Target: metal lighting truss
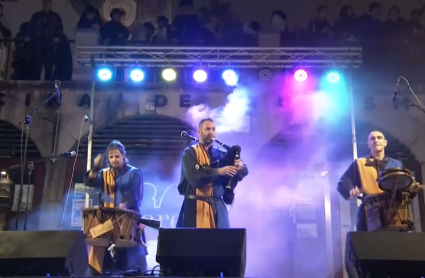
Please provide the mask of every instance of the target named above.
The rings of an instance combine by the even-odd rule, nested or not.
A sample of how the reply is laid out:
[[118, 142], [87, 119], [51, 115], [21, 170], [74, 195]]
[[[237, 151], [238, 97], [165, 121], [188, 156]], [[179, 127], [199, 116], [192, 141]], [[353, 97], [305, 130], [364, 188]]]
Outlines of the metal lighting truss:
[[82, 66], [104, 66], [159, 67], [201, 67], [218, 68], [222, 67], [241, 68], [275, 68], [300, 67], [322, 67], [351, 68], [360, 66], [362, 62], [362, 47], [281, 47], [277, 48], [267, 47], [177, 47], [151, 46], [77, 46], [77, 61]]

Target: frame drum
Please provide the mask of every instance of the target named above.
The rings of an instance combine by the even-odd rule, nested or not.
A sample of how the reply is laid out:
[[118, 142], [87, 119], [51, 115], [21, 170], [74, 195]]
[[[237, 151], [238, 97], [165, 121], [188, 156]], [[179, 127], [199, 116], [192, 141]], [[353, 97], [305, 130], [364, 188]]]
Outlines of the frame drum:
[[408, 169], [404, 168], [392, 168], [384, 170], [380, 173], [377, 181], [379, 188], [383, 191], [387, 192], [400, 191], [405, 189], [409, 187], [413, 184], [413, 178], [412, 174]]

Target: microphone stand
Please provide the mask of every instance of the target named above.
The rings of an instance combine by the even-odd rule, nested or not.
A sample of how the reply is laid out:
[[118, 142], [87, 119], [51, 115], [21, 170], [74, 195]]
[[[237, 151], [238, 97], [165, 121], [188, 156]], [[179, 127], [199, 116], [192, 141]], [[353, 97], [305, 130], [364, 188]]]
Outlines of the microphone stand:
[[[417, 100], [419, 102], [419, 106], [417, 103], [412, 102], [410, 103], [410, 107], [415, 107], [425, 114], [425, 109], [424, 107], [418, 98], [410, 85], [409, 81], [404, 77], [403, 76], [399, 76], [396, 87], [396, 89], [398, 88], [399, 80], [402, 79], [407, 83], [407, 87], [405, 88], [409, 89], [412, 94]], [[395, 98], [397, 94], [399, 95], [403, 95], [403, 92], [399, 92], [395, 91], [394, 94], [393, 101], [395, 101]]]
[[[54, 92], [46, 99], [36, 108], [31, 112], [24, 117], [20, 122], [22, 129], [25, 124], [25, 133], [26, 133], [25, 137], [24, 152], [22, 162], [23, 167], [22, 167], [21, 171], [21, 175], [20, 186], [18, 190], [18, 204], [15, 219], [15, 230], [18, 231], [19, 221], [20, 208], [22, 201], [23, 188], [24, 180], [25, 165], [28, 163], [26, 162], [27, 156], [27, 151], [29, 135], [32, 121], [31, 117], [32, 115], [37, 113], [40, 108], [46, 103], [47, 103], [57, 95], [57, 92]], [[27, 182], [30, 183], [30, 181]], [[22, 158], [22, 153], [21, 156]]]
[[29, 199], [30, 193], [30, 186], [31, 182], [32, 172], [34, 168], [34, 163], [31, 161], [28, 165], [28, 183], [27, 192], [25, 209], [24, 226], [23, 230], [26, 231], [27, 227], [27, 222], [29, 211], [29, 203], [30, 197]]
[[419, 105], [413, 102], [410, 104], [410, 107], [415, 107], [421, 111], [425, 114], [425, 109]]

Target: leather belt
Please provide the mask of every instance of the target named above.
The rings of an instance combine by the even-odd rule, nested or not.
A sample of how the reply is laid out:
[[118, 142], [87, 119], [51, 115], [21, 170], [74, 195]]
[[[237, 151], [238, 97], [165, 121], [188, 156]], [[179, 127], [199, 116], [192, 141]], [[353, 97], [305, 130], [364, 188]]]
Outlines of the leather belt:
[[189, 195], [185, 195], [185, 199], [187, 199], [201, 201], [208, 203], [212, 208], [214, 214], [218, 213], [217, 212], [217, 202], [221, 201], [221, 198], [216, 198], [199, 196], [188, 194]]

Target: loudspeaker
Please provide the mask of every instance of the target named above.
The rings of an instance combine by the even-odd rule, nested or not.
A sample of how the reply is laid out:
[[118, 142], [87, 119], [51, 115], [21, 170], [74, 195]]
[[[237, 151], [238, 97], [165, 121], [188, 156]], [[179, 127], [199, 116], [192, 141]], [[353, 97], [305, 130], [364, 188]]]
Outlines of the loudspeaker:
[[[407, 233], [399, 232], [383, 231], [381, 232], [350, 232], [347, 234], [346, 247], [346, 256], [345, 260], [348, 273], [350, 266], [357, 271], [358, 277], [386, 277], [394, 275], [405, 278], [410, 277], [420, 277], [425, 276], [425, 233]], [[357, 277], [353, 275], [349, 277]]]
[[160, 229], [159, 234], [156, 260], [160, 264], [162, 276], [201, 276], [220, 277], [220, 272], [226, 277], [244, 277], [246, 258], [246, 229], [204, 229], [186, 228], [180, 229], [176, 229]]
[[56, 275], [67, 276], [81, 276], [85, 274], [88, 266], [88, 257], [84, 234], [80, 231], [8, 231], [4, 232], [0, 232], [0, 276], [45, 276], [49, 274], [52, 276]]

